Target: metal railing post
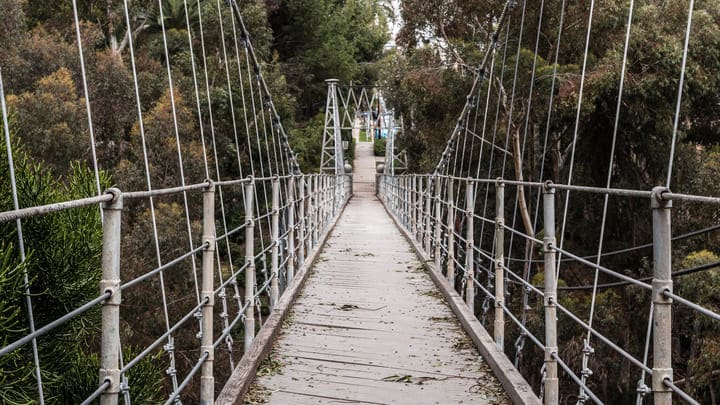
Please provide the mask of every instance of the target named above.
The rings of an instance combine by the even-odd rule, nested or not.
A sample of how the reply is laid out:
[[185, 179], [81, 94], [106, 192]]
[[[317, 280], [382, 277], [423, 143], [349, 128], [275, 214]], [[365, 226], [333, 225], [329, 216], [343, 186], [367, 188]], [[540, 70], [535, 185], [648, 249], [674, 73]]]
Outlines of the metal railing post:
[[319, 226], [319, 235], [323, 233], [325, 228], [325, 221], [327, 213], [327, 192], [326, 183], [327, 177], [323, 174], [320, 179], [319, 193], [320, 195], [320, 203]]
[[215, 184], [211, 183], [203, 191], [203, 231], [202, 236], [203, 242], [206, 246], [202, 255], [202, 299], [206, 301], [202, 308], [202, 321], [201, 354], [207, 354], [207, 358], [201, 368], [200, 401], [201, 405], [209, 405], [214, 404], [214, 392], [215, 388], [213, 371], [214, 355], [213, 315], [214, 303], [214, 256], [216, 247], [215, 210]]
[[432, 177], [428, 176], [425, 191], [425, 208], [424, 212], [425, 220], [424, 243], [424, 248], [429, 257], [432, 253], [431, 248], [431, 224], [432, 220], [431, 205], [431, 191]]
[[296, 181], [296, 177], [292, 176], [289, 180], [287, 198], [288, 196], [288, 245], [287, 247], [289, 252], [287, 265], [286, 282], [286, 286], [293, 280], [296, 266], [296, 260], [297, 258], [295, 245], [295, 211], [296, 203], [295, 199]]
[[312, 207], [313, 211], [312, 218], [312, 229], [313, 235], [312, 239], [311, 248], [309, 251], [314, 248], [317, 242], [319, 237], [320, 215], [321, 203], [319, 189], [318, 187], [320, 183], [319, 180], [319, 175], [314, 175], [312, 179], [312, 201], [313, 205]]
[[402, 179], [403, 201], [403, 222], [406, 229], [410, 229], [409, 210], [410, 202], [409, 202], [408, 179], [407, 175], [403, 175]]
[[298, 200], [299, 204], [298, 209], [299, 213], [298, 220], [298, 255], [297, 266], [299, 267], [303, 266], [305, 261], [306, 237], [306, 209], [305, 211], [306, 203], [306, 192], [306, 177], [301, 174], [298, 191]]
[[454, 290], [455, 282], [455, 225], [454, 186], [454, 181], [450, 179], [448, 180], [447, 195], [448, 205], [447, 222], [448, 226], [447, 235], [447, 249], [448, 253], [447, 258], [447, 278]]
[[441, 246], [442, 224], [442, 207], [440, 195], [441, 194], [442, 182], [440, 178], [436, 176], [435, 183], [435, 214], [434, 251], [436, 271], [441, 272]]
[[495, 273], [495, 306], [494, 335], [495, 343], [500, 350], [504, 350], [504, 313], [503, 309], [504, 303], [504, 271], [503, 267], [504, 257], [504, 228], [505, 224], [504, 213], [504, 197], [505, 185], [502, 179], [498, 179], [496, 183], [496, 216], [495, 239], [495, 261], [494, 265]]
[[556, 253], [555, 246], [556, 242], [555, 223], [555, 189], [545, 185], [543, 192], [544, 228], [544, 291], [545, 353], [544, 360], [546, 373], [544, 387], [544, 404], [549, 405], [556, 405], [559, 401], [559, 391], [556, 355], [557, 351], [556, 287]]
[[417, 175], [413, 174], [410, 180], [409, 194], [410, 204], [409, 208], [410, 218], [411, 235], [416, 236], [417, 230], [417, 226], [416, 222], [417, 218], [416, 213], [416, 196], [415, 192], [417, 184], [416, 176]]
[[[305, 194], [305, 200], [303, 203], [305, 206], [305, 212], [303, 216], [303, 227], [306, 234], [305, 237], [305, 255], [309, 255], [312, 248], [312, 237], [313, 233], [312, 228], [312, 215], [313, 210], [312, 205], [312, 176], [304, 176]], [[305, 261], [303, 259], [303, 264]]]
[[474, 204], [474, 183], [468, 179], [466, 186], [466, 263], [465, 261], [466, 269], [466, 303], [474, 315], [475, 292], [474, 279]]
[[119, 365], [120, 343], [120, 312], [121, 296], [120, 263], [121, 241], [121, 230], [123, 202], [122, 193], [117, 189], [111, 189], [107, 191], [113, 195], [113, 201], [103, 204], [102, 273], [102, 279], [100, 283], [101, 294], [110, 293], [110, 297], [102, 303], [101, 344], [101, 355], [99, 375], [100, 384], [104, 384], [107, 380], [110, 384], [100, 398], [101, 405], [114, 405], [118, 404], [120, 389], [120, 369]]
[[416, 199], [417, 211], [416, 217], [417, 221], [417, 232], [416, 239], [418, 243], [422, 244], [423, 222], [423, 203], [424, 205], [423, 196], [423, 177], [419, 176], [417, 184], [417, 201]]
[[271, 269], [270, 292], [270, 308], [271, 310], [276, 307], [279, 295], [279, 248], [280, 243], [279, 236], [279, 215], [280, 183], [278, 178], [276, 175], [272, 180], [272, 203], [271, 226]]
[[671, 233], [671, 215], [672, 201], [662, 199], [662, 193], [669, 191], [662, 187], [657, 187], [653, 190], [651, 203], [653, 223], [653, 279], [652, 283], [653, 295], [653, 358], [652, 381], [653, 400], [655, 405], [672, 405], [672, 391], [665, 385], [664, 380], [673, 381], [673, 372], [671, 359], [672, 351], [672, 299], [665, 296], [664, 291], [672, 292], [673, 286], [671, 275], [672, 266]]
[[245, 241], [246, 255], [245, 285], [245, 315], [244, 352], [249, 351], [254, 338], [255, 330], [254, 307], [255, 273], [254, 242], [254, 202], [255, 184], [252, 180], [246, 187], [245, 200], [246, 222], [246, 237]]

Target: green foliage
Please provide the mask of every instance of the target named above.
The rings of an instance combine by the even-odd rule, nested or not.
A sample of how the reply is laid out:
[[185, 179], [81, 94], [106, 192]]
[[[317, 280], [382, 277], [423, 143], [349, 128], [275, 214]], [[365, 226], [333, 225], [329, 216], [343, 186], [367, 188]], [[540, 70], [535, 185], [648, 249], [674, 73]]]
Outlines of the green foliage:
[[[16, 242], [18, 233], [14, 222], [0, 224], [0, 312], [3, 316], [2, 333], [4, 343], [9, 343], [28, 333], [23, 275], [27, 271], [32, 296], [35, 325], [39, 327], [47, 324], [97, 297], [101, 270], [102, 230], [99, 207], [91, 206], [48, 215], [32, 217], [22, 221], [23, 237], [28, 258], [22, 263]], [[43, 371], [43, 380], [46, 399], [63, 403], [79, 403], [95, 390], [99, 366], [98, 348], [99, 336], [99, 309], [97, 307], [57, 328], [39, 341], [39, 353]], [[97, 194], [95, 175], [85, 164], [71, 163], [70, 171], [63, 181], [44, 165], [35, 161], [13, 140], [13, 154], [19, 206], [27, 207], [83, 198]], [[32, 355], [28, 344], [0, 360], [0, 384], [9, 388], [0, 390], [8, 403], [26, 403], [28, 398], [36, 398], [36, 388]], [[13, 209], [9, 170], [9, 165], [3, 164], [0, 168], [0, 212]], [[147, 398], [158, 398], [161, 369], [145, 360], [142, 367], [155, 369], [156, 377], [139, 383], [137, 389], [146, 393]], [[110, 187], [109, 175], [101, 171], [100, 178], [101, 188]], [[0, 161], [8, 162], [5, 148], [0, 148]]]
[[389, 39], [385, 22], [384, 11], [377, 6], [377, 0], [355, 0], [340, 2], [333, 0], [289, 0], [281, 3], [277, 10], [272, 13], [269, 20], [275, 36], [274, 49], [278, 52], [283, 71], [291, 84], [291, 88], [297, 95], [302, 112], [301, 116], [309, 118], [313, 115], [324, 105], [326, 90], [324, 80], [332, 78], [338, 79], [343, 83], [348, 83], [352, 80], [368, 83], [374, 75], [370, 66], [362, 63], [375, 61], [381, 54], [385, 43]]
[[[0, 317], [3, 321], [0, 325], [0, 345], [5, 346], [18, 336], [19, 332], [27, 330], [27, 323], [24, 312], [21, 308], [25, 297], [23, 272], [25, 267], [17, 262], [13, 245], [4, 245], [0, 246]], [[26, 351], [16, 351], [0, 358], [0, 403], [15, 404], [30, 403], [34, 397], [35, 383], [34, 368], [31, 359]]]
[[[674, 330], [682, 341], [680, 359], [676, 364], [679, 369], [684, 369], [685, 375], [693, 377], [686, 379], [686, 391], [698, 399], [703, 398], [700, 402], [711, 402], [711, 391], [720, 388], [720, 384], [713, 376], [713, 372], [720, 368], [720, 345], [716, 339], [720, 330], [717, 322], [705, 316], [679, 305], [674, 316]], [[710, 269], [682, 277], [676, 281], [675, 292], [684, 298], [688, 299], [714, 312], [720, 312], [720, 265]], [[711, 263], [720, 262], [720, 256], [707, 250], [689, 253], [681, 263], [681, 268], [689, 268]]]
[[383, 138], [379, 139], [375, 139], [374, 142], [373, 148], [375, 157], [376, 156], [385, 156], [386, 146], [387, 140]]

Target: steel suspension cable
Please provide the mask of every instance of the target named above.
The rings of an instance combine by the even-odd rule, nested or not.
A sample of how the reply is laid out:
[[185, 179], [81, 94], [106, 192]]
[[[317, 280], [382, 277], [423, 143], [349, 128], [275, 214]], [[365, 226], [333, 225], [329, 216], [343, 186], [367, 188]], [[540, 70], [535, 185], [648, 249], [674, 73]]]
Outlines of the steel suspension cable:
[[[12, 142], [10, 137], [9, 116], [7, 106], [1, 67], [0, 70], [0, 106], [2, 114], [3, 127], [5, 138], [14, 210], [20, 209], [19, 203], [18, 192], [15, 169], [12, 150]], [[25, 302], [27, 309], [29, 329], [32, 335], [36, 331], [30, 282], [28, 271], [24, 266], [23, 271], [23, 286], [25, 293]], [[33, 338], [31, 342], [35, 372], [35, 377], [37, 382], [39, 399], [40, 405], [44, 404], [45, 399], [44, 394], [41, 367], [39, 357], [37, 339]], [[18, 243], [18, 248], [20, 255], [20, 263], [24, 264], [27, 258], [22, 223], [21, 219], [16, 219], [16, 228]]]
[[[132, 28], [129, 12], [128, 0], [123, 0], [125, 19], [128, 35], [128, 41], [133, 79], [133, 84], [136, 102], [139, 128], [143, 153], [143, 158], [146, 181], [148, 191], [152, 190], [144, 124], [138, 77], [135, 59]], [[149, 200], [154, 243], [156, 258], [159, 267], [163, 265], [160, 250], [156, 214], [154, 204], [154, 198], [150, 196]], [[174, 343], [172, 335], [168, 335], [168, 347], [167, 351], [169, 358], [169, 367], [167, 371], [171, 378], [173, 390], [177, 390], [178, 384], [175, 364], [174, 347]], [[167, 305], [167, 299], [163, 272], [158, 272], [159, 277], [163, 307], [163, 313], [165, 322], [166, 330], [171, 329]]]
[[[613, 172], [613, 168], [615, 161], [615, 154], [620, 118], [624, 87], [629, 45], [634, 7], [634, 0], [630, 0], [622, 63], [613, 131], [606, 184], [606, 188], [610, 189]], [[599, 278], [599, 270], [595, 269], [593, 289], [591, 297], [590, 312], [588, 321], [589, 329], [585, 338], [583, 351], [581, 379], [584, 384], [587, 382], [587, 378], [591, 375], [588, 364], [590, 354], [594, 352], [591, 346], [591, 341], [592, 335], [590, 331], [593, 326], [597, 293], [597, 289]], [[603, 210], [599, 237], [597, 249], [597, 256], [596, 265], [600, 266], [602, 254], [607, 220], [609, 198], [609, 194], [604, 194]], [[578, 402], [583, 403], [588, 397], [581, 386]]]
[[695, 0], [690, 0], [684, 42], [680, 77], [678, 87], [678, 91], [673, 128], [670, 153], [668, 165], [668, 171], [666, 183], [666, 187], [670, 188], [671, 183], [675, 151], [679, 123], [681, 110], [682, 98], [684, 88], [684, 84], [691, 31]]

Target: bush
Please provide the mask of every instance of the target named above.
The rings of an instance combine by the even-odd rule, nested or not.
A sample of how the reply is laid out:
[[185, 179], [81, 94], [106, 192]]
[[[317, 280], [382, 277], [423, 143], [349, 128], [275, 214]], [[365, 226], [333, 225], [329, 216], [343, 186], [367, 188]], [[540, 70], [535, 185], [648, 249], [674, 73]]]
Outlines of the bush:
[[385, 156], [386, 143], [386, 139], [376, 139], [374, 142], [374, 152], [375, 156]]

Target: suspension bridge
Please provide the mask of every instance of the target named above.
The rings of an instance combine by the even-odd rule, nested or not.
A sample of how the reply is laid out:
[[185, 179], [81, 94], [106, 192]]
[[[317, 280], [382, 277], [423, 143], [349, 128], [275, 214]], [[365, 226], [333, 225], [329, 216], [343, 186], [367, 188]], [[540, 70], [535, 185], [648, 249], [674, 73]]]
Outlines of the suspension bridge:
[[[81, 68], [95, 185], [94, 195], [22, 207], [25, 184], [20, 183], [2, 72], [0, 76], [3, 128], [13, 209], [0, 213], [0, 223], [16, 235], [19, 261], [28, 262], [37, 246], [26, 243], [39, 220], [78, 211], [99, 213], [102, 222], [101, 277], [97, 280], [99, 295], [53, 319], [37, 322], [34, 281], [25, 269], [23, 312], [28, 333], [3, 337], [0, 357], [24, 351], [30, 353], [38, 403], [53, 402], [44, 391], [44, 340], [75, 320], [99, 311], [97, 330], [98, 380], [82, 403], [131, 404], [135, 371], [145, 364], [162, 364], [166, 403], [490, 403], [605, 403], [598, 390], [612, 375], [595, 376], [592, 367], [596, 350], [629, 366], [639, 381], [635, 391], [626, 393], [625, 402], [669, 404], [679, 401], [701, 403], [682, 388], [692, 375], [676, 379], [673, 313], [681, 309], [718, 323], [720, 313], [673, 291], [674, 277], [716, 269], [718, 262], [675, 271], [672, 242], [718, 231], [719, 225], [676, 236], [670, 223], [677, 207], [719, 207], [720, 197], [671, 191], [693, 9], [690, 3], [665, 184], [652, 188], [612, 188], [618, 136], [634, 1], [629, 2], [612, 146], [605, 185], [574, 184], [575, 145], [580, 135], [575, 125], [567, 182], [547, 181], [548, 129], [545, 133], [538, 179], [525, 180], [523, 167], [530, 113], [516, 111], [518, 123], [497, 118], [500, 110], [509, 106], [512, 119], [517, 75], [530, 74], [529, 100], [533, 97], [536, 69], [523, 73], [518, 68], [522, 37], [517, 42], [515, 66], [506, 66], [511, 23], [524, 35], [526, 2], [508, 1], [493, 19], [495, 27], [459, 118], [433, 173], [410, 173], [405, 153], [396, 149], [404, 134], [404, 124], [386, 103], [382, 87], [346, 85], [329, 79], [319, 174], [302, 173], [236, 2], [217, 2], [224, 78], [209, 78], [201, 12], [198, 28], [191, 27], [187, 10], [187, 50], [191, 59], [192, 119], [197, 121], [196, 143], [202, 147], [199, 162], [190, 162], [179, 128], [175, 72], [169, 61], [165, 66], [173, 126], [169, 138], [180, 184], [156, 186], [158, 155], [153, 153], [152, 133], [138, 72], [132, 34], [127, 37], [142, 167], [142, 189], [104, 188], [95, 132], [79, 17], [73, 0], [79, 63]], [[644, 296], [634, 316], [642, 326], [641, 349], [602, 329], [596, 310], [600, 290], [627, 286]], [[606, 216], [611, 206], [640, 200], [651, 229], [648, 242], [608, 252], [604, 247]], [[135, 320], [123, 316], [137, 299], [160, 329], [132, 354], [124, 349]], [[643, 279], [609, 267], [602, 260], [613, 255], [638, 253], [652, 250], [651, 274]], [[602, 207], [601, 230], [586, 229], [583, 223], [568, 223], [568, 206], [577, 195]], [[580, 117], [593, 17], [592, 4], [586, 21], [587, 37], [581, 67], [576, 124]], [[570, 264], [590, 272], [591, 285], [567, 286], [560, 282]], [[209, 80], [224, 80], [229, 108], [215, 112]], [[550, 93], [554, 95], [564, 14], [571, 5], [562, 2]], [[592, 234], [594, 246], [577, 246], [565, 241], [571, 227]], [[574, 288], [585, 291], [589, 313], [573, 312], [568, 303]], [[127, 217], [136, 211], [147, 213], [142, 233], [127, 231]], [[359, 134], [388, 138], [384, 157], [374, 157], [373, 142], [362, 141]], [[150, 261], [128, 263], [129, 249], [145, 249], [150, 248]], [[221, 113], [232, 123], [228, 144], [216, 128]], [[355, 160], [347, 162], [348, 135], [356, 139]], [[221, 147], [234, 151], [232, 165], [220, 161]], [[541, 5], [534, 52], [536, 56], [544, 16]], [[515, 75], [509, 95], [503, 86], [506, 71]], [[163, 51], [170, 62], [166, 30], [163, 24]], [[180, 208], [177, 217], [166, 214], [170, 203]], [[200, 165], [200, 176], [184, 172], [193, 165]], [[124, 20], [131, 27], [130, 11], [124, 2]], [[547, 129], [554, 109], [549, 97]]]

